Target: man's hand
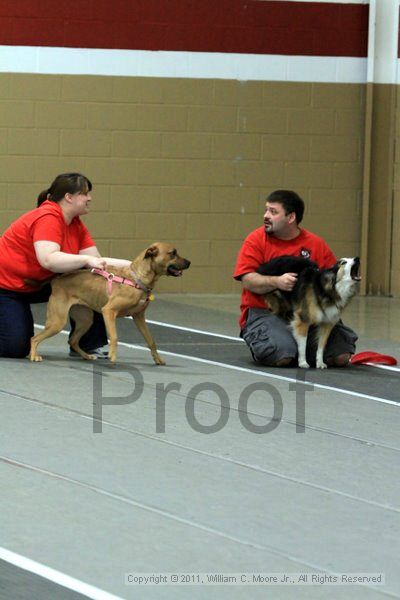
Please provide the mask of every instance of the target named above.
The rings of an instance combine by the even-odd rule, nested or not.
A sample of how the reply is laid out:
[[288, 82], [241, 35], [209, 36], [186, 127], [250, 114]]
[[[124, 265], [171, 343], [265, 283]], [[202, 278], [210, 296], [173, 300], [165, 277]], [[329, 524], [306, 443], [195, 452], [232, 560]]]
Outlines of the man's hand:
[[264, 295], [278, 289], [284, 291], [291, 291], [296, 283], [297, 279], [297, 273], [286, 273], [280, 276], [271, 276], [263, 275], [253, 272], [243, 275], [242, 280], [243, 287], [256, 294]]
[[297, 277], [298, 277], [296, 273], [286, 273], [284, 274], [276, 277], [277, 288], [280, 290], [289, 292], [293, 289], [297, 281]]

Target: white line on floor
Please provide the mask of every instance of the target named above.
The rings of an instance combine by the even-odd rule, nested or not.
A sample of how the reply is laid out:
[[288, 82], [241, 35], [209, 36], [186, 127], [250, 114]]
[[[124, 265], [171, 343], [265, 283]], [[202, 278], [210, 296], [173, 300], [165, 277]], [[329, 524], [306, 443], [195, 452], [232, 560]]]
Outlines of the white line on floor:
[[366, 365], [377, 368], [385, 370], [388, 370], [396, 372], [400, 372], [400, 368], [393, 366], [386, 365], [373, 363], [365, 363]]
[[[169, 328], [196, 333], [235, 341], [244, 342], [244, 340], [238, 336], [230, 336], [216, 333], [204, 330], [194, 329], [156, 321], [148, 320], [147, 319], [147, 323]], [[400, 372], [400, 368], [393, 366], [391, 366], [373, 363], [365, 363], [369, 366], [382, 369], [390, 370], [396, 372]]]
[[[398, 402], [353, 391], [315, 383], [310, 381], [304, 381], [263, 371], [237, 366], [182, 354], [161, 350], [160, 354], [179, 358], [183, 358], [192, 361], [228, 369], [277, 380], [311, 386], [315, 388], [336, 392], [342, 394], [353, 396], [378, 402], [389, 405], [400, 406]], [[150, 352], [148, 348], [142, 346], [119, 341], [118, 345], [131, 349]], [[60, 334], [69, 335], [69, 331], [62, 330]], [[35, 324], [38, 329], [44, 329], [44, 326]]]
[[[248, 368], [236, 366], [182, 354], [165, 351], [160, 351], [161, 354], [193, 361], [233, 370], [247, 373], [263, 377], [285, 381], [302, 385], [307, 385], [316, 388], [340, 393], [391, 405], [400, 406], [398, 402], [353, 391], [315, 383], [311, 381], [304, 381], [293, 378], [277, 375], [263, 371], [255, 370]], [[118, 344], [128, 348], [149, 351], [148, 349], [138, 345], [130, 344], [123, 342], [118, 342]]]
[[[258, 550], [267, 551], [274, 555], [317, 570], [326, 573], [335, 574], [322, 565], [307, 560], [290, 552], [284, 551], [272, 545], [243, 538], [217, 528], [183, 517], [171, 512], [153, 505], [147, 504], [120, 494], [108, 491], [95, 485], [67, 476], [23, 462], [6, 457], [0, 456], [0, 460], [9, 465], [21, 467], [30, 471], [58, 480], [82, 487], [93, 492], [130, 505], [142, 510], [158, 515], [163, 518], [170, 519], [182, 524], [217, 536]], [[119, 600], [123, 599], [108, 595], [104, 600], [112, 599]], [[372, 589], [376, 589], [375, 587], [368, 584], [361, 584]], [[103, 600], [102, 596], [99, 600]], [[386, 595], [391, 595], [390, 592]]]
[[[159, 326], [190, 332], [226, 339], [232, 340], [240, 342], [244, 342], [244, 340], [238, 336], [230, 336], [202, 330], [192, 328], [184, 327], [166, 323], [155, 321], [149, 320], [145, 320], [149, 324], [153, 324]], [[125, 318], [131, 318], [130, 316]]]
[[103, 591], [99, 589], [44, 565], [4, 548], [0, 547], [0, 559], [4, 561], [59, 585], [70, 590], [74, 591], [94, 600], [122, 600], [121, 598]]

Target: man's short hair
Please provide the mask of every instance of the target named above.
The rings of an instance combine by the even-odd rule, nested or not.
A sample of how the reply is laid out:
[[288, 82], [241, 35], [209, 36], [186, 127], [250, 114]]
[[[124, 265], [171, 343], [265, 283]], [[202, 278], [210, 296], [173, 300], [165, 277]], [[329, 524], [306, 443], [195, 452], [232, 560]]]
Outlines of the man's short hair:
[[279, 203], [283, 206], [286, 215], [287, 215], [293, 212], [296, 214], [296, 220], [298, 224], [302, 221], [304, 213], [304, 202], [300, 196], [296, 192], [288, 190], [276, 190], [270, 194], [267, 198], [267, 202], [275, 203]]

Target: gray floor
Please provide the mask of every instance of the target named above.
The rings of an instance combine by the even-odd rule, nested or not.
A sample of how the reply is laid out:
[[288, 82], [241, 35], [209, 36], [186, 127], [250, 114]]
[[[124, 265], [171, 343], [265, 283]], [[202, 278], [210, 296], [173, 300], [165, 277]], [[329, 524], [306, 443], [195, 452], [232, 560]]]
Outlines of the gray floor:
[[[0, 360], [0, 403], [3, 428], [0, 444], [0, 471], [2, 478], [0, 525], [0, 546], [118, 597], [151, 599], [210, 598], [367, 598], [400, 597], [399, 550], [399, 402], [398, 385], [399, 372], [366, 367], [306, 373], [309, 384], [305, 387], [297, 370], [255, 369], [242, 342], [154, 324], [150, 325], [168, 365], [156, 368], [129, 320], [121, 320], [118, 366], [67, 358], [66, 336], [61, 334], [42, 344], [43, 364], [4, 359]], [[125, 584], [125, 575], [166, 573], [285, 574], [384, 573], [386, 585], [335, 586], [326, 584], [281, 586], [175, 585], [129, 586]], [[150, 321], [230, 336], [237, 336], [237, 297], [160, 295], [147, 311]], [[357, 298], [344, 319], [360, 333], [359, 350], [374, 350], [398, 356], [400, 301], [383, 298]], [[26, 582], [27, 573], [0, 562], [0, 599], [76, 598], [77, 594], [32, 576], [32, 585]], [[40, 306], [35, 311], [37, 323], [43, 322], [43, 310]]]

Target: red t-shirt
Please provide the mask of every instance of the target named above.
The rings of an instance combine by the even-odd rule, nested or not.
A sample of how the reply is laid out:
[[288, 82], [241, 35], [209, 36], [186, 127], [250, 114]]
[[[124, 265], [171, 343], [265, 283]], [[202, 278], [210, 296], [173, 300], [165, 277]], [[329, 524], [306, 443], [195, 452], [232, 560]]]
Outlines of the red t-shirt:
[[69, 225], [65, 221], [61, 208], [56, 202], [46, 201], [39, 207], [23, 215], [13, 222], [0, 239], [0, 288], [16, 291], [25, 292], [33, 291], [38, 288], [33, 288], [25, 283], [24, 278], [41, 281], [54, 277], [54, 273], [43, 268], [38, 262], [33, 244], [37, 241], [50, 241], [58, 244], [62, 252], [77, 254], [82, 250], [95, 245], [86, 227], [79, 217], [75, 217]]
[[[238, 280], [247, 273], [255, 272], [260, 265], [282, 255], [301, 256], [315, 261], [320, 268], [327, 268], [333, 266], [336, 261], [334, 254], [324, 240], [314, 234], [302, 229], [297, 238], [290, 240], [282, 240], [267, 234], [263, 225], [250, 233], [244, 241], [239, 253], [233, 277]], [[245, 326], [249, 308], [266, 308], [267, 304], [262, 296], [243, 288], [241, 300], [241, 314], [239, 322], [241, 330]]]

